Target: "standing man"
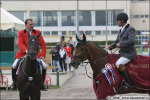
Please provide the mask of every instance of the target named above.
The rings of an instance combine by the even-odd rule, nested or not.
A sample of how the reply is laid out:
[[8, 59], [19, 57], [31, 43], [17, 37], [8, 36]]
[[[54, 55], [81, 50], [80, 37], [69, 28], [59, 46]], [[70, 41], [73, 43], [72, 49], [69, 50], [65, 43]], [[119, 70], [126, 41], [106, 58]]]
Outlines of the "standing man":
[[119, 32], [117, 37], [116, 41], [114, 41], [110, 46], [109, 44], [108, 49], [112, 49], [116, 47], [120, 48], [120, 57], [116, 63], [116, 65], [120, 72], [123, 77], [124, 77], [125, 81], [124, 85], [121, 87], [126, 88], [132, 88], [132, 85], [127, 72], [125, 68], [125, 65], [136, 58], [136, 54], [137, 54], [135, 45], [136, 35], [135, 29], [128, 24], [127, 25], [128, 15], [125, 13], [121, 13], [119, 14], [118, 14], [117, 18], [117, 22], [119, 27], [122, 27]]
[[[16, 83], [17, 77], [16, 73], [18, 65], [17, 67], [17, 64], [19, 59], [27, 54], [28, 50], [27, 52], [27, 48], [28, 36], [27, 34], [28, 32], [31, 36], [33, 35], [38, 36], [36, 35], [40, 34], [40, 31], [32, 28], [34, 28], [34, 23], [32, 19], [26, 19], [25, 22], [25, 27], [26, 29], [19, 31], [18, 42], [18, 46], [19, 44], [20, 51], [18, 51], [15, 57], [15, 60], [12, 66], [12, 78], [13, 82], [11, 86], [11, 89], [14, 90], [16, 89]], [[40, 35], [39, 40], [40, 45], [42, 50], [43, 51], [39, 52], [37, 57], [40, 58], [43, 64], [44, 65], [42, 69], [43, 85], [44, 86], [42, 86], [44, 90], [45, 88], [44, 84], [46, 72], [46, 65], [43, 61], [45, 60], [46, 52], [46, 45], [42, 35]]]

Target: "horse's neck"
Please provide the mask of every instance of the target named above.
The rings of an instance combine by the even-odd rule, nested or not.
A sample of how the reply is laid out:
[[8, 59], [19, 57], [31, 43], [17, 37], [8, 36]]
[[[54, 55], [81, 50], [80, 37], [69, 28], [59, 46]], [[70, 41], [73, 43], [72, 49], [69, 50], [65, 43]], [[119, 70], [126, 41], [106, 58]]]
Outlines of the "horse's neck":
[[37, 71], [37, 69], [38, 63], [36, 59], [35, 60], [31, 60], [28, 56], [25, 60], [25, 64], [26, 62], [25, 67], [26, 68], [24, 68], [27, 73], [31, 75], [36, 73]]
[[108, 54], [101, 50], [98, 50], [100, 49], [91, 43], [88, 43], [88, 59], [90, 62], [91, 67], [93, 71], [93, 77], [96, 78], [99, 74], [101, 71], [103, 67], [104, 69], [105, 64], [108, 63], [108, 57], [107, 56]]

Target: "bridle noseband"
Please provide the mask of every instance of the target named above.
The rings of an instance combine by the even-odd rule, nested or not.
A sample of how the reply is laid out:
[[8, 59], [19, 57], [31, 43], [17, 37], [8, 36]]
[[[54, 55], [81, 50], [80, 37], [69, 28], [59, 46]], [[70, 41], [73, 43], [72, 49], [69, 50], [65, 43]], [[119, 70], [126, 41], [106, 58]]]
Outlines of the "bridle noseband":
[[[74, 58], [76, 60], [77, 60], [77, 64], [78, 63], [80, 63], [87, 59], [86, 57], [82, 55], [83, 56], [76, 56], [76, 55], [71, 58]], [[78, 49], [85, 49], [86, 52], [88, 49], [88, 44], [87, 41], [85, 45], [87, 46], [84, 48], [79, 47]], [[78, 61], [77, 59], [81, 59], [81, 61], [79, 62]], [[81, 43], [83, 44], [82, 41]]]

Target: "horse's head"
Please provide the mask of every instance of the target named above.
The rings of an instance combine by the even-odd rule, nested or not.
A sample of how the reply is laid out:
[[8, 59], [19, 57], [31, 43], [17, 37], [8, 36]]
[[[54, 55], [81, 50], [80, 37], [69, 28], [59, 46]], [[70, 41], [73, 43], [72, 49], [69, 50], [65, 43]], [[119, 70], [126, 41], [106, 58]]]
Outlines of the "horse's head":
[[76, 37], [77, 41], [78, 41], [75, 52], [75, 55], [72, 57], [71, 64], [74, 68], [77, 68], [83, 61], [87, 59], [87, 43], [85, 34], [83, 34], [83, 40], [80, 40], [76, 34]]
[[31, 58], [29, 59], [33, 59], [32, 60], [36, 59], [37, 55], [39, 51], [39, 41], [38, 40], [41, 34], [42, 33], [38, 34], [37, 36], [32, 35], [31, 37], [28, 33], [28, 48], [27, 46], [28, 50], [28, 51], [27, 55]]

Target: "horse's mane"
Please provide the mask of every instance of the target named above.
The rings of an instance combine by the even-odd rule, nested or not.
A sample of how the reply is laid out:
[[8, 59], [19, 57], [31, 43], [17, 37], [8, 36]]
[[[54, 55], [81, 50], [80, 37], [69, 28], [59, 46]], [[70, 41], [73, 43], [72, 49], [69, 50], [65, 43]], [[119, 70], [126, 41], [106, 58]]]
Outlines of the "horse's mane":
[[107, 54], [109, 53], [97, 44], [94, 42], [88, 41], [97, 47], [98, 49], [106, 54]]

